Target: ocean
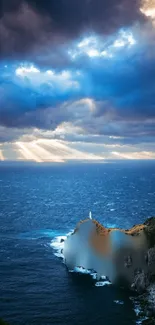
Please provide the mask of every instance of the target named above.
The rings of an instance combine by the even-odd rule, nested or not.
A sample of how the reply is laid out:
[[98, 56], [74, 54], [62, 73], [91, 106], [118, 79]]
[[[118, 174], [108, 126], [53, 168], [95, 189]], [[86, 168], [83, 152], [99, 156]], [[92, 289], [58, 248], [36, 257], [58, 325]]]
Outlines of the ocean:
[[55, 165], [33, 164], [20, 164], [0, 165], [0, 318], [4, 319], [11, 325], [54, 325], [58, 324], [69, 325], [104, 325], [123, 325], [140, 324], [142, 320], [139, 314], [140, 307], [136, 296], [132, 296], [131, 292], [122, 287], [117, 287], [101, 281], [97, 283], [90, 274], [81, 274], [78, 270], [74, 272], [68, 272], [61, 255], [61, 239], [74, 229], [78, 221], [87, 217], [91, 209], [92, 216], [104, 225], [110, 227], [122, 227], [126, 229], [137, 223], [143, 223], [147, 217], [155, 216], [155, 161], [132, 161], [94, 164], [59, 164]]

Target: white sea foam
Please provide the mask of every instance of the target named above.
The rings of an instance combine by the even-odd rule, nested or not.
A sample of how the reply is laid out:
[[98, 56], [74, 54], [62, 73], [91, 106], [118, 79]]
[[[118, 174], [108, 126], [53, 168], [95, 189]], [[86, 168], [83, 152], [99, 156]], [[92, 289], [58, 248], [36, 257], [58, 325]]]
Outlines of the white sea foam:
[[93, 280], [97, 280], [97, 273], [92, 273], [89, 275], [91, 275]]
[[64, 257], [62, 253], [55, 253], [54, 255], [60, 258], [64, 259]]
[[136, 321], [136, 325], [140, 325], [143, 324], [144, 321], [148, 319], [148, 317], [142, 317], [142, 318]]
[[[97, 273], [96, 272], [92, 272], [92, 270], [86, 269], [82, 267], [78, 266], [80, 267], [75, 267], [75, 268], [68, 271], [71, 273], [76, 273], [90, 275], [94, 281], [96, 281], [98, 277]], [[94, 284], [97, 286], [103, 286], [111, 284], [112, 283], [106, 280], [107, 279], [106, 276], [102, 275], [101, 277], [100, 275], [100, 280], [105, 280], [103, 281], [98, 281]]]
[[97, 273], [94, 272], [93, 274], [92, 270], [86, 269], [82, 267], [78, 266], [80, 267], [76, 267], [73, 269], [68, 271], [71, 273], [76, 273], [87, 274], [85, 275], [89, 274], [95, 281], [97, 278]]
[[[101, 274], [100, 279], [98, 279], [98, 276], [96, 272], [93, 272], [93, 271], [80, 266], [75, 266], [75, 268], [68, 271], [71, 273], [77, 273], [89, 275], [91, 276], [93, 280], [98, 282], [95, 283], [96, 287], [103, 286], [111, 284], [110, 282], [105, 279], [107, 279], [106, 276], [102, 275]], [[59, 258], [64, 259], [63, 251], [64, 245], [64, 243], [68, 236], [69, 236], [72, 234], [73, 230], [63, 236], [57, 236], [51, 241], [50, 246], [53, 248], [54, 252], [55, 250], [54, 255]], [[99, 281], [96, 280], [101, 280]]]
[[50, 244], [50, 245], [53, 249], [55, 251], [54, 255], [58, 257], [59, 258], [60, 258], [64, 259], [63, 250], [64, 246], [64, 242], [67, 238], [69, 236], [72, 234], [73, 230], [72, 230], [65, 235], [58, 236], [54, 237]]
[[60, 258], [64, 259], [63, 250], [64, 244], [64, 240], [68, 237], [66, 236], [59, 236], [55, 237], [51, 242], [50, 245], [53, 249], [55, 251], [54, 255]]
[[54, 238], [51, 242], [51, 246], [54, 247], [58, 247], [59, 245], [63, 243], [63, 242], [60, 241], [63, 240], [63, 241], [66, 240], [67, 236], [58, 236]]
[[125, 304], [124, 303], [123, 301], [118, 300], [114, 300], [114, 303], [121, 305]]
[[148, 317], [144, 316], [140, 316], [141, 312], [143, 312], [143, 310], [141, 306], [140, 301], [138, 300], [134, 297], [129, 297], [129, 299], [133, 302], [134, 306], [134, 311], [136, 315], [138, 318], [136, 322], [136, 325], [140, 325], [143, 324], [143, 321], [148, 319]]
[[95, 286], [98, 287], [102, 287], [107, 285], [111, 285], [111, 282], [107, 281], [99, 281], [95, 283]]
[[91, 274], [91, 271], [82, 267], [75, 267], [73, 270], [73, 272], [77, 273], [86, 274]]

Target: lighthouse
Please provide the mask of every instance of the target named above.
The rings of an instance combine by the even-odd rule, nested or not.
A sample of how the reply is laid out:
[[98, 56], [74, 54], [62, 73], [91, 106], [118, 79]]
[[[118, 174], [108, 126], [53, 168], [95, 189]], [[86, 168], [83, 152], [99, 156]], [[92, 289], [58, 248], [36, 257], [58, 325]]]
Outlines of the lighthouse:
[[90, 210], [89, 215], [89, 219], [93, 220], [92, 219], [92, 214]]

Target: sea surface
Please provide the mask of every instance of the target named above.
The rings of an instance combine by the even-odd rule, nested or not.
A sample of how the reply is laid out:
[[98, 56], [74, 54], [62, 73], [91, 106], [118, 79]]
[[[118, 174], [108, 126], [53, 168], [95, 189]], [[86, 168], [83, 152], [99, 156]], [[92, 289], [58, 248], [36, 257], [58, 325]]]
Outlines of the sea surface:
[[14, 325], [46, 325], [50, 324], [77, 325], [123, 325], [140, 324], [142, 320], [138, 314], [140, 309], [137, 298], [132, 296], [126, 289], [113, 286], [103, 281], [95, 281], [91, 275], [80, 273], [79, 269], [69, 272], [63, 262], [61, 251], [62, 246], [61, 239], [73, 230], [79, 220], [87, 217], [91, 209], [93, 217], [106, 226], [128, 228], [137, 223], [142, 223], [148, 217], [155, 215], [155, 162], [129, 161], [131, 162], [122, 162], [99, 164], [69, 164], [47, 165], [38, 164], [0, 165], [0, 317]]

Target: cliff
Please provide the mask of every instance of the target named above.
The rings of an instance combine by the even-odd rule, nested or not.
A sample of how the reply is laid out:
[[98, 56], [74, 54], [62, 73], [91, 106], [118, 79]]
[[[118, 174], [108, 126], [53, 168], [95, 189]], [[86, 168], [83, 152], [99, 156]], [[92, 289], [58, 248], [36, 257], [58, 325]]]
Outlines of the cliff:
[[[134, 259], [139, 253], [144, 254], [143, 259], [143, 264], [141, 265], [136, 265], [139, 270], [134, 270], [135, 280], [131, 287], [133, 288], [135, 284], [135, 289], [140, 292], [144, 290], [149, 282], [148, 278], [149, 279], [153, 280], [155, 276], [155, 216], [146, 220], [144, 224], [134, 225], [131, 229], [111, 228], [107, 228], [102, 225], [96, 220], [91, 220], [94, 226], [95, 226], [89, 237], [89, 241], [91, 246], [96, 252], [97, 254], [102, 255], [110, 254], [113, 238], [117, 236], [118, 241], [120, 241], [120, 248], [124, 251], [124, 246], [126, 249], [125, 240], [124, 242], [125, 237], [131, 238], [134, 243], [137, 253], [135, 256], [135, 250], [129, 245], [128, 251], [129, 255], [124, 257], [124, 267], [130, 268], [134, 263]], [[90, 219], [86, 219], [79, 222], [74, 230], [73, 235], [77, 233], [80, 229], [81, 225], [85, 223], [90, 222]], [[140, 273], [142, 278], [142, 273], [145, 280], [145, 288], [142, 288], [143, 283], [139, 283]], [[120, 234], [124, 234], [123, 238]], [[142, 265], [145, 268], [143, 270]], [[121, 253], [121, 250], [118, 252]], [[116, 261], [117, 264], [117, 258]]]
[[[153, 319], [151, 321], [149, 317], [149, 324], [155, 324], [155, 245], [155, 216], [146, 220], [144, 224], [134, 225], [131, 229], [107, 228], [102, 225], [97, 221], [88, 219], [83, 220], [78, 223], [71, 237], [74, 238], [78, 233], [80, 240], [76, 242], [79, 244], [80, 250], [77, 247], [75, 251], [72, 250], [72, 256], [76, 254], [81, 254], [77, 259], [82, 267], [88, 267], [82, 262], [85, 261], [84, 255], [85, 247], [89, 247], [89, 255], [90, 251], [94, 254], [89, 265], [100, 275], [102, 271], [106, 271], [110, 273], [104, 275], [112, 279], [124, 278], [126, 279], [131, 289], [137, 292], [140, 296], [143, 303], [143, 309], [145, 314]], [[113, 270], [111, 271], [110, 267], [105, 264], [110, 260]], [[87, 238], [84, 242], [83, 238], [86, 230]], [[87, 256], [86, 260], [88, 261], [89, 257], [87, 252]], [[104, 268], [102, 263], [104, 259]], [[87, 231], [89, 227], [91, 230]], [[74, 245], [70, 244], [73, 248]], [[148, 320], [144, 323], [147, 324]], [[115, 269], [115, 275], [113, 274]]]

